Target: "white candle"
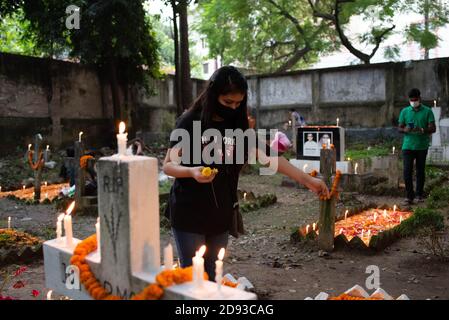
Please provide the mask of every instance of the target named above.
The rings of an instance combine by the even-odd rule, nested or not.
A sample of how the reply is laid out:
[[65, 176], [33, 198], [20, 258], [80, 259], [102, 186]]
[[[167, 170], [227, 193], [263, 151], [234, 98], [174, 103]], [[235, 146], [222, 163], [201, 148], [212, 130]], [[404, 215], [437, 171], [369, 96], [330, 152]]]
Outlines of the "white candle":
[[8, 217], [8, 229], [11, 229], [11, 217]]
[[434, 100], [434, 107], [437, 107], [437, 102], [438, 101]]
[[217, 289], [220, 293], [221, 289], [221, 284], [223, 276], [223, 260], [225, 252], [225, 248], [221, 248], [218, 255], [218, 260], [216, 260], [215, 265], [216, 263], [215, 274], [215, 280], [217, 284]]
[[303, 172], [306, 172], [306, 170], [308, 166], [308, 164], [305, 164], [303, 167]]
[[56, 230], [57, 242], [60, 243], [62, 239], [62, 222], [64, 218], [64, 213], [62, 213], [58, 216], [57, 221]]
[[362, 241], [364, 237], [364, 230], [362, 230], [361, 237]]
[[243, 197], [244, 201], [246, 201], [247, 195], [246, 191], [244, 194], [244, 199]]
[[32, 144], [29, 144], [28, 147], [28, 151], [31, 151]]
[[203, 284], [204, 280], [204, 260], [203, 256], [206, 250], [206, 246], [204, 245], [196, 252], [195, 257], [192, 258], [193, 266], [193, 280], [195, 288], [201, 288]]
[[349, 210], [346, 210], [345, 215], [345, 219], [346, 221], [347, 217]]
[[358, 164], [357, 162], [355, 165], [355, 169], [354, 173], [357, 174]]
[[309, 232], [310, 225], [307, 225], [306, 228], [306, 234], [310, 233]]
[[46, 188], [48, 184], [47, 185], [47, 181], [46, 182], [45, 180], [44, 185]]
[[47, 294], [47, 300], [52, 300], [52, 292], [54, 291], [50, 290]]
[[169, 243], [164, 249], [164, 266], [165, 270], [170, 270], [174, 269], [173, 266], [173, 248], [171, 244]]
[[375, 223], [377, 219], [377, 212], [375, 212], [374, 215], [374, 219], [373, 219]]
[[387, 216], [387, 212], [385, 208], [383, 212], [383, 216], [386, 220]]
[[81, 138], [83, 134], [82, 130], [80, 133], [79, 131], [79, 142], [81, 142]]
[[396, 212], [397, 206], [395, 204], [393, 208], [394, 214]]
[[288, 125], [291, 126], [292, 125], [292, 121], [290, 120], [289, 119]]
[[400, 223], [402, 223], [403, 217], [402, 219], [402, 214], [400, 217]]
[[368, 236], [367, 234], [368, 240], [369, 240], [371, 236], [371, 230], [368, 230]]
[[24, 185], [23, 185], [23, 189], [24, 191], [26, 186]]
[[316, 231], [316, 223], [313, 223], [313, 231]]
[[46, 146], [46, 151], [49, 151], [49, 145]]
[[126, 127], [124, 122], [120, 122], [119, 127], [119, 134], [117, 134], [118, 154], [121, 155], [126, 155], [127, 134], [125, 131]]
[[66, 212], [66, 214], [64, 217], [64, 225], [66, 240], [66, 246], [68, 247], [72, 247], [73, 245], [73, 239], [72, 224], [72, 220], [71, 213], [75, 205], [75, 204], [74, 200], [69, 207]]
[[339, 234], [342, 234], [343, 232], [343, 228], [341, 228], [339, 232]]
[[101, 254], [101, 243], [100, 226], [100, 219], [98, 216], [97, 221], [97, 223], [95, 225], [96, 229], [97, 247], [97, 251], [100, 256]]
[[339, 124], [339, 118], [337, 118], [336, 121], [337, 125], [336, 125], [338, 128]]
[[2, 190], [2, 189], [1, 185], [0, 188], [0, 194]]
[[393, 145], [392, 152], [394, 155], [395, 153], [395, 147]]

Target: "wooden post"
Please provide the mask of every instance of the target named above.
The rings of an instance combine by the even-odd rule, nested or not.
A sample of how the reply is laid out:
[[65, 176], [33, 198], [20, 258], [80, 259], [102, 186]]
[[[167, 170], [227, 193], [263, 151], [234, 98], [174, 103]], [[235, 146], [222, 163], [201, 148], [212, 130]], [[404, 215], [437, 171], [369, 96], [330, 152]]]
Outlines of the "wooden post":
[[85, 186], [84, 170], [80, 168], [80, 160], [84, 153], [84, 145], [82, 141], [75, 141], [75, 157], [74, 161], [75, 169], [75, 198], [76, 208], [78, 212], [83, 210], [83, 206], [82, 197], [84, 196]]
[[[41, 195], [41, 183], [42, 167], [38, 167], [38, 169], [34, 171], [34, 200], [38, 200], [39, 202]], [[40, 157], [39, 156], [40, 151], [42, 142], [42, 135], [40, 134], [36, 134], [35, 137], [34, 155], [33, 159], [34, 163], [38, 163]]]
[[297, 133], [296, 122], [296, 118], [293, 116], [291, 116], [292, 133], [293, 148], [294, 154], [295, 152], [295, 156], [296, 160], [298, 158], [297, 153]]
[[[331, 200], [320, 200], [320, 210], [318, 243], [320, 249], [329, 252], [333, 250], [334, 246], [335, 221], [336, 213], [336, 197], [331, 197]], [[330, 190], [331, 187], [331, 176], [336, 173], [336, 149], [322, 149], [320, 156], [320, 171], [323, 177], [323, 179]]]

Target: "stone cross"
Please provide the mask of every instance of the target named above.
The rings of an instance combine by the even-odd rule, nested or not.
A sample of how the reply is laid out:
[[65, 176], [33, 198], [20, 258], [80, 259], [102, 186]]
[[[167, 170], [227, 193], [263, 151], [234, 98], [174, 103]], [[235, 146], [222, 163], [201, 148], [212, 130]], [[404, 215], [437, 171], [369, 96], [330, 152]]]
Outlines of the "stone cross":
[[[100, 252], [92, 253], [86, 258], [92, 271], [109, 293], [125, 298], [129, 298], [140, 291], [150, 283], [154, 283], [156, 275], [162, 270], [160, 252], [160, 234], [158, 180], [158, 159], [141, 156], [115, 156], [102, 158], [98, 161], [98, 206], [100, 221]], [[46, 286], [56, 292], [70, 297], [74, 299], [91, 299], [81, 283], [79, 287], [74, 285], [78, 276], [76, 268], [69, 266], [69, 262], [75, 247], [67, 248], [64, 243], [59, 243], [55, 240], [51, 240], [44, 243], [44, 258]], [[215, 283], [206, 281], [201, 290], [196, 289], [191, 282], [169, 287], [165, 291], [163, 299], [256, 299], [255, 294], [236, 289], [223, 286], [220, 294]], [[80, 240], [74, 239], [75, 246]]]
[[[330, 200], [320, 200], [320, 214], [318, 227], [319, 227], [318, 243], [321, 250], [327, 251], [329, 252], [333, 250], [334, 246], [335, 216], [336, 218], [336, 198], [332, 196]], [[321, 149], [320, 170], [323, 177], [323, 180], [330, 189], [331, 186], [331, 177], [336, 174], [336, 149]]]

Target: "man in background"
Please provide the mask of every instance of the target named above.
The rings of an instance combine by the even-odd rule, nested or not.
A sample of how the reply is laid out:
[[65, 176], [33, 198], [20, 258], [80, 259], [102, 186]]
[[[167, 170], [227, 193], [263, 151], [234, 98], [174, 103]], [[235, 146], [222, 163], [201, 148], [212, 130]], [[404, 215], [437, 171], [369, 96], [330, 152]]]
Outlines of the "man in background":
[[[424, 202], [424, 197], [425, 169], [426, 159], [430, 142], [430, 136], [436, 131], [434, 114], [430, 108], [422, 104], [420, 91], [414, 87], [408, 94], [410, 105], [404, 108], [401, 112], [399, 118], [399, 132], [404, 134], [402, 149], [403, 155], [403, 171], [406, 188], [407, 197], [404, 202], [403, 205], [413, 204], [416, 196], [417, 202]], [[414, 161], [416, 161], [416, 192], [414, 191], [413, 180], [413, 169]]]

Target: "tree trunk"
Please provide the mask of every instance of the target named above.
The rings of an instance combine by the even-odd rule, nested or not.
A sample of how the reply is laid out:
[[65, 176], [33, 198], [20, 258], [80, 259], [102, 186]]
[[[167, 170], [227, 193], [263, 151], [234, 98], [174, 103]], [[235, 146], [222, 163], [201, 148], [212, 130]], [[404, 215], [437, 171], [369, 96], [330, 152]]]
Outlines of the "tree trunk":
[[296, 51], [294, 55], [284, 64], [275, 71], [275, 73], [278, 73], [285, 72], [294, 67], [296, 63], [302, 59], [311, 49], [310, 47], [306, 46], [306, 47], [300, 50]]
[[[429, 31], [429, 0], [425, 0], [424, 7], [424, 14], [425, 32], [428, 33]], [[426, 47], [423, 49], [425, 50], [424, 57], [425, 60], [428, 60], [430, 56], [430, 49]]]
[[181, 85], [182, 105], [184, 110], [188, 108], [193, 100], [192, 91], [192, 87], [190, 71], [189, 41], [188, 36], [188, 15], [187, 11], [188, 5], [188, 0], [181, 0], [178, 5], [179, 11], [180, 23], [179, 21], [180, 43], [180, 77]]
[[110, 81], [111, 91], [113, 106], [113, 115], [114, 121], [115, 123], [122, 118], [120, 105], [120, 101], [119, 88], [117, 74], [117, 69], [114, 57], [110, 57], [109, 60], [109, 65]]
[[175, 76], [175, 81], [174, 85], [175, 89], [174, 91], [176, 104], [176, 112], [177, 116], [181, 115], [183, 111], [183, 106], [182, 101], [180, 73], [181, 73], [180, 69], [179, 50], [179, 37], [177, 17], [178, 17], [176, 1], [172, 1], [173, 15], [173, 34], [174, 46]]

